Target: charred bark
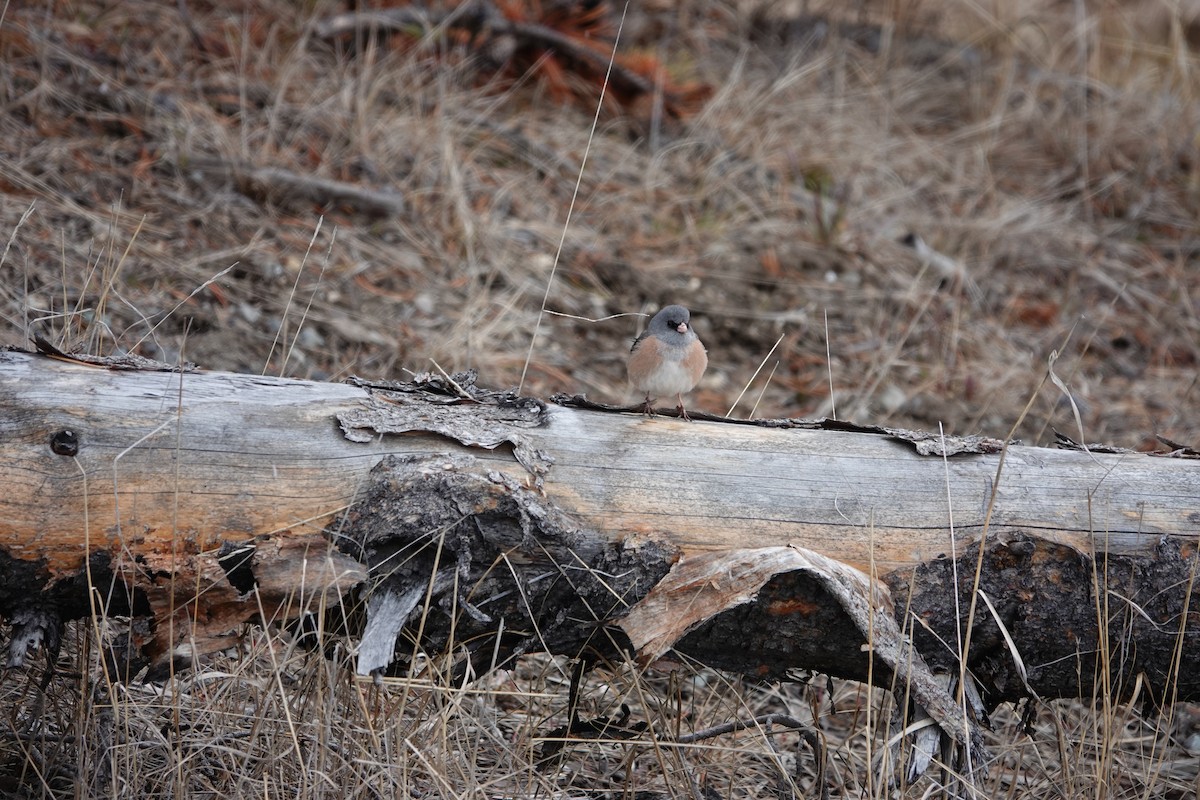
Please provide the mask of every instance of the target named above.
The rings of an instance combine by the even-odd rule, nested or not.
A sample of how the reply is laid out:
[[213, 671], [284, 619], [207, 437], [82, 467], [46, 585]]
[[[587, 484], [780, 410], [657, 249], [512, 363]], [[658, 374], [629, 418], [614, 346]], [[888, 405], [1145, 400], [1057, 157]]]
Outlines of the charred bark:
[[1200, 468], [1185, 459], [1009, 446], [1003, 474], [997, 470], [1002, 441], [937, 437], [823, 421], [709, 421], [690, 424], [589, 408], [577, 397], [557, 406], [475, 387], [469, 375], [401, 383], [336, 385], [220, 373], [145, 371], [145, 364], [0, 352], [0, 458], [7, 490], [0, 498], [0, 611], [16, 628], [13, 658], [56, 638], [61, 621], [97, 612], [131, 619], [119, 661], [161, 677], [229, 644], [243, 621], [287, 622], [332, 609], [356, 642], [361, 673], [406, 669], [415, 653], [450, 657], [456, 669], [482, 671], [537, 649], [592, 660], [682, 655], [768, 680], [812, 670], [888, 685], [921, 681], [926, 705], [935, 708], [947, 695], [925, 679], [935, 672], [958, 674], [958, 642], [970, 642], [966, 665], [987, 702], [1108, 692], [1122, 697], [1137, 678], [1154, 701], [1200, 698], [1200, 678], [1179, 665], [1200, 662], [1195, 581]]
[[908, 615], [916, 645], [934, 667], [957, 672], [959, 659], [950, 644], [969, 640], [966, 624], [976, 594], [967, 663], [990, 705], [1036, 696], [1047, 698], [1103, 694], [1126, 700], [1139, 682], [1146, 702], [1157, 704], [1200, 697], [1200, 672], [1180, 666], [1200, 663], [1200, 594], [1197, 587], [1197, 539], [1167, 536], [1157, 540], [1152, 550], [1143, 554], [1089, 553], [1017, 532], [1002, 531], [987, 541], [981, 560], [979, 543], [968, 544], [956, 560], [946, 556], [884, 576], [899, 609]]

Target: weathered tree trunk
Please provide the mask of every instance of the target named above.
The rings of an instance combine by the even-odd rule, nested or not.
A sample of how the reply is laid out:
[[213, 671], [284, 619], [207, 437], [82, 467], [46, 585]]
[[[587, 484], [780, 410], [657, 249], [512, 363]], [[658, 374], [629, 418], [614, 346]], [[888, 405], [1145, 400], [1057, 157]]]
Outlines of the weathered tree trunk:
[[[481, 670], [535, 649], [590, 658], [692, 656], [714, 666], [772, 679], [807, 669], [887, 684], [901, 678], [919, 702], [934, 710], [950, 698], [934, 684], [921, 688], [931, 669], [958, 674], [961, 649], [986, 702], [1125, 690], [1137, 676], [1157, 700], [1200, 698], [1200, 656], [1200, 601], [1195, 584], [1200, 516], [1200, 466], [1194, 460], [1013, 446], [986, 439], [952, 440], [831, 423], [683, 421], [579, 408], [477, 390], [467, 377], [375, 386], [319, 383], [224, 373], [147, 371], [9, 351], [0, 355], [0, 613], [13, 620], [18, 644], [94, 608], [135, 617], [128, 652], [158, 671], [223, 646], [235, 625], [252, 618], [288, 619], [348, 597], [363, 601], [344, 621], [360, 643], [360, 670], [383, 669], [421, 649]], [[955, 724], [953, 703], [938, 720]]]

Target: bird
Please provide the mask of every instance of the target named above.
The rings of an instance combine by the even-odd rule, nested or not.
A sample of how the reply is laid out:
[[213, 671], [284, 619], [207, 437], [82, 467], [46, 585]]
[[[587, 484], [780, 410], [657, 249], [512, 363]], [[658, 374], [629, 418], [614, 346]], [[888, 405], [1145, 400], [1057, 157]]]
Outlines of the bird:
[[681, 305], [668, 305], [656, 313], [645, 330], [633, 342], [627, 361], [627, 372], [630, 384], [636, 391], [645, 395], [644, 414], [654, 415], [653, 398], [676, 395], [678, 415], [685, 420], [691, 420], [684, 407], [682, 396], [696, 385], [706, 370], [708, 362], [707, 351], [690, 325], [690, 311]]

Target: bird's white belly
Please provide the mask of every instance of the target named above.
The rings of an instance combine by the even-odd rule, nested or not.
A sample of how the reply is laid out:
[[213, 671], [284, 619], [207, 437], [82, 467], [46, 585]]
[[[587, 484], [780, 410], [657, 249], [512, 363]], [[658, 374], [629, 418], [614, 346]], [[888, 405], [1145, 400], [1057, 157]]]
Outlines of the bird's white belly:
[[648, 395], [656, 397], [680, 394], [690, 391], [694, 385], [693, 377], [684, 366], [682, 360], [676, 360], [666, 359], [660, 368], [653, 374], [648, 377], [638, 389]]

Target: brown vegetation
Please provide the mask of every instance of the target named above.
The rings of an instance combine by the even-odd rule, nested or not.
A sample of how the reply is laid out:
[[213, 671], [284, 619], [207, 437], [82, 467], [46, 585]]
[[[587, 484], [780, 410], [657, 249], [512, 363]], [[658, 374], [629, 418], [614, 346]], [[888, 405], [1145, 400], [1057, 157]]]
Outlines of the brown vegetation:
[[[722, 413], [748, 388], [735, 415], [836, 415], [863, 422], [1003, 436], [1033, 399], [1018, 436], [1045, 444], [1053, 430], [1139, 449], [1200, 442], [1200, 229], [1200, 83], [1188, 3], [957, 3], [941, 0], [859, 4], [720, 2], [618, 4], [534, 2], [426, 4], [429, 20], [386, 35], [326, 32], [321, 24], [351, 8], [334, 2], [43, 2], [0, 5], [0, 179], [2, 344], [23, 346], [38, 331], [65, 348], [195, 361], [206, 367], [322, 378], [399, 376], [403, 370], [480, 368], [483, 383], [624, 400], [623, 354], [641, 322], [628, 314], [679, 301], [692, 307], [712, 364], [693, 402]], [[92, 648], [100, 631], [82, 625], [67, 641], [58, 673], [11, 669], [1, 684], [9, 724], [0, 723], [0, 792], [24, 797], [84, 795], [501, 796], [642, 790], [670, 796], [772, 797], [790, 779], [810, 797], [816, 770], [799, 733], [753, 730], [689, 746], [650, 737], [574, 744], [539, 766], [544, 736], [566, 720], [568, 665], [541, 658], [465, 686], [449, 682], [433, 660], [410, 679], [377, 686], [353, 682], [338, 641], [316, 658], [293, 636], [249, 628], [226, 662], [157, 688], [109, 683]], [[1101, 695], [1079, 704], [1049, 704], [998, 714], [984, 796], [1194, 797], [1200, 736], [1188, 709], [1146, 710]], [[886, 797], [887, 696], [856, 684], [757, 687], [695, 666], [664, 678], [622, 666], [587, 684], [583, 717], [622, 714], [670, 734], [780, 711], [822, 732], [830, 752], [827, 778], [835, 795]], [[618, 75], [593, 129], [601, 78], [593, 64], [620, 29]], [[511, 27], [451, 25], [459, 7], [496, 8]], [[521, 30], [557, 30], [581, 48], [566, 55]], [[1078, 410], [1044, 377], [1051, 353]], [[934, 772], [904, 791], [915, 798], [944, 779]]]

